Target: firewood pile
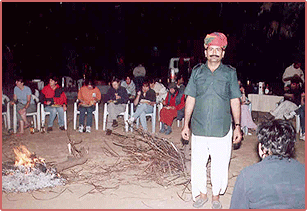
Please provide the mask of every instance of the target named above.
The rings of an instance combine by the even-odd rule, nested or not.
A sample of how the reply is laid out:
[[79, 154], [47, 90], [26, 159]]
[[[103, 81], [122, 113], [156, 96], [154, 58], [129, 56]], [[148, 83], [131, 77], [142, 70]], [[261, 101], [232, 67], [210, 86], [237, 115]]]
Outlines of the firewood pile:
[[184, 179], [187, 175], [185, 164], [185, 160], [184, 155], [172, 142], [167, 139], [156, 136], [142, 130], [143, 129], [134, 128], [138, 135], [130, 137], [115, 133], [113, 134], [115, 135], [123, 137], [123, 139], [113, 141], [113, 144], [122, 148], [129, 158], [134, 161], [135, 165], [142, 166], [142, 170], [137, 174], [138, 179], [150, 180], [154, 181], [158, 184], [164, 186], [174, 185], [178, 179]]

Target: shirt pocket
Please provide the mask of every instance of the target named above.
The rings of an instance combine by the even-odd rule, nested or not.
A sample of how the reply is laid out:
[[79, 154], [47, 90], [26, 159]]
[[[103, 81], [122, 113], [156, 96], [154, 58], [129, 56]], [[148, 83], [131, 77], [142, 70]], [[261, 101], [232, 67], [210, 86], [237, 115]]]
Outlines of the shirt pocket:
[[222, 78], [218, 79], [214, 82], [214, 90], [217, 94], [223, 98], [229, 98], [230, 92], [230, 85], [229, 81]]
[[204, 95], [208, 90], [211, 85], [212, 87], [212, 83], [211, 80], [206, 79], [202, 78], [201, 78], [197, 80], [196, 83], [196, 97], [198, 97]]

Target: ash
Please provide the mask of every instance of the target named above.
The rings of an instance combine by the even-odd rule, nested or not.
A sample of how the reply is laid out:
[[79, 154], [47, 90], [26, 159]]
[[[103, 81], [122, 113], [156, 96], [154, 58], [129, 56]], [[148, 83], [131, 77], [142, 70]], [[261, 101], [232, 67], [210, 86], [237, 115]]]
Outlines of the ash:
[[2, 169], [2, 192], [26, 192], [40, 189], [48, 187], [53, 187], [58, 186], [65, 185], [66, 179], [62, 178], [56, 173], [56, 169], [52, 168], [49, 169], [45, 168], [43, 172], [40, 168], [29, 168], [22, 166], [13, 167], [6, 169]]

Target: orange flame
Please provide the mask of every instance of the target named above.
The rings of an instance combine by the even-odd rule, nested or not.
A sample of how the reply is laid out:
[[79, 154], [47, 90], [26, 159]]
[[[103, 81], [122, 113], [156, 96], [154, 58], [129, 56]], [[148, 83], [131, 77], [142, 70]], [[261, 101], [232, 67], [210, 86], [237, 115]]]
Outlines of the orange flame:
[[45, 160], [42, 158], [37, 158], [35, 154], [30, 152], [24, 145], [19, 146], [21, 147], [13, 148], [15, 155], [15, 166], [19, 166], [22, 165], [26, 167], [31, 167], [32, 169], [35, 165], [36, 164], [41, 163], [45, 163]]

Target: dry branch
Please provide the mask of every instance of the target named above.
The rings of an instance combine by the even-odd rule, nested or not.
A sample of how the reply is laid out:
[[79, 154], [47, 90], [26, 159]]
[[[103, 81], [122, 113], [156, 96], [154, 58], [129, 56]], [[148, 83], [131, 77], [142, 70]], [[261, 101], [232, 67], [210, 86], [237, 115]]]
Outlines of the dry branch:
[[183, 160], [184, 155], [180, 152], [172, 142], [167, 139], [156, 136], [144, 131], [143, 129], [133, 128], [139, 136], [129, 137], [121, 134], [113, 133], [119, 137], [123, 138], [121, 143], [113, 142], [114, 145], [121, 147], [124, 152], [132, 159], [137, 161], [138, 163], [143, 162], [147, 162], [147, 163], [142, 171], [141, 169], [137, 175], [140, 179], [153, 180], [157, 183], [161, 185], [166, 186], [173, 184], [175, 180], [183, 176], [186, 176], [184, 158]]

